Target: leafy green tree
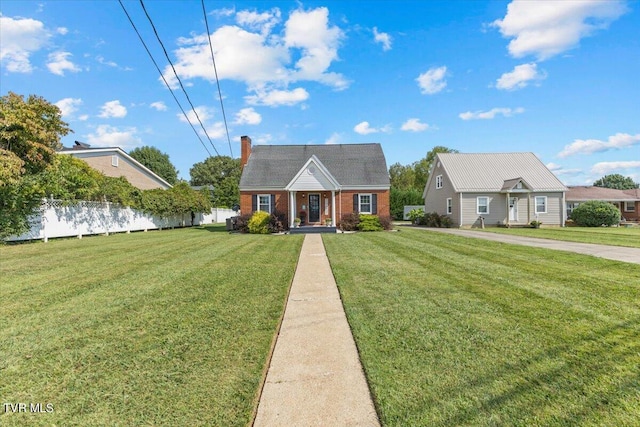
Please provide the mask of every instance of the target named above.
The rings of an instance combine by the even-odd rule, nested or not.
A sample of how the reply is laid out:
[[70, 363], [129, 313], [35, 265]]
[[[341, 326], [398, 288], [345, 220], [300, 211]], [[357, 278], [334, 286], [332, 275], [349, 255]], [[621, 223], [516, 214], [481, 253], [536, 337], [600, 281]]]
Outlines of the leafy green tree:
[[409, 189], [414, 187], [415, 175], [415, 171], [412, 165], [402, 165], [399, 163], [395, 163], [389, 168], [389, 172], [391, 187], [394, 188], [404, 190]]
[[190, 169], [191, 185], [198, 186], [212, 185], [214, 187], [212, 197], [214, 206], [223, 207], [223, 206], [230, 207], [235, 204], [239, 204], [239, 183], [241, 174], [240, 159], [235, 159], [228, 156], [208, 157], [205, 161], [197, 163]]
[[60, 138], [71, 131], [66, 122], [62, 121], [60, 109], [37, 95], [31, 95], [25, 100], [23, 96], [10, 92], [0, 98], [0, 238], [28, 231], [28, 217], [38, 209], [47, 190], [41, 181], [41, 174], [49, 168], [54, 161], [56, 150], [61, 148]]
[[164, 179], [173, 186], [178, 180], [178, 172], [174, 165], [171, 162], [167, 154], [152, 146], [144, 146], [136, 148], [129, 152], [129, 155], [142, 164]]
[[624, 190], [629, 189], [633, 189], [640, 188], [640, 184], [634, 182], [632, 178], [624, 176], [620, 174], [610, 174], [612, 175], [607, 175], [595, 181], [593, 185], [597, 187], [601, 187]]
[[400, 189], [391, 186], [390, 195], [390, 211], [391, 215], [394, 219], [401, 220], [403, 219], [405, 205], [423, 205], [424, 201], [422, 198], [422, 191], [418, 191], [416, 188]]

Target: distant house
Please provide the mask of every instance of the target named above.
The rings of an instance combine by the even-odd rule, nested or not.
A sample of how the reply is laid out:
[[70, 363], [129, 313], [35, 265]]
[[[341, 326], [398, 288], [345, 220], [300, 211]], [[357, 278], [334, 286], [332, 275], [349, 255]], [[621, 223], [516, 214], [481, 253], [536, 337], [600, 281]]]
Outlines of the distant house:
[[570, 218], [571, 212], [581, 203], [591, 200], [597, 200], [611, 203], [619, 209], [623, 218], [627, 221], [640, 221], [640, 189], [622, 190], [591, 186], [569, 186], [566, 195], [567, 213], [567, 217]]
[[563, 226], [565, 219], [565, 201], [564, 196], [567, 189], [549, 169], [532, 153], [439, 153], [436, 157], [423, 194], [426, 212], [436, 212], [450, 217], [454, 226], [461, 227], [498, 226], [515, 226], [528, 224], [534, 220], [540, 221], [547, 225]]
[[380, 144], [293, 145], [258, 145], [252, 147], [250, 138], [244, 135], [241, 139], [241, 161], [242, 173], [240, 183], [240, 209], [242, 214], [250, 214], [259, 210], [271, 213], [279, 212], [285, 215], [287, 221], [292, 227], [296, 217], [304, 218], [307, 224], [323, 224], [325, 220], [331, 219], [336, 223], [344, 214], [354, 212], [389, 216], [389, 200], [390, 182], [385, 158]]
[[149, 169], [130, 156], [119, 147], [98, 148], [94, 148], [87, 144], [75, 140], [75, 145], [70, 148], [64, 148], [58, 153], [71, 155], [80, 159], [86, 162], [93, 168], [111, 177], [118, 177], [123, 176], [134, 186], [142, 190], [151, 189], [168, 189], [172, 187], [169, 183]]

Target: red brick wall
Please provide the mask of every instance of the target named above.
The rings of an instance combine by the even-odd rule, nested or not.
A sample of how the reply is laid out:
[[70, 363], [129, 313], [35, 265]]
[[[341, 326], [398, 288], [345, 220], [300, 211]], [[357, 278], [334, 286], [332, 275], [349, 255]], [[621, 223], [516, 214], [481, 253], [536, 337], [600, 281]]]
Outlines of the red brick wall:
[[275, 210], [279, 212], [288, 213], [289, 209], [288, 198], [288, 193], [285, 191], [260, 191], [256, 192], [241, 192], [240, 199], [240, 210], [242, 215], [247, 214], [252, 214], [252, 199], [253, 195], [264, 194], [275, 194], [276, 198], [276, 203]]
[[347, 190], [341, 192], [339, 196], [340, 200], [339, 201], [337, 196], [336, 216], [340, 217], [340, 206], [343, 215], [354, 211], [353, 200], [353, 195], [361, 193], [369, 193], [377, 195], [377, 216], [390, 216], [390, 207], [389, 190], [378, 190], [374, 191], [366, 190]]

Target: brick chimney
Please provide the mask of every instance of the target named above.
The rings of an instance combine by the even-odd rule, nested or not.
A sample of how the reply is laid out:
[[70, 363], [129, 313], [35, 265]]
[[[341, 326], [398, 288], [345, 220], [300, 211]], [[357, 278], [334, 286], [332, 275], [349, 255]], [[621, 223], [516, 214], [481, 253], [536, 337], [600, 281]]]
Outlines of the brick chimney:
[[247, 136], [241, 136], [241, 168], [242, 170], [247, 163], [251, 152], [251, 138]]

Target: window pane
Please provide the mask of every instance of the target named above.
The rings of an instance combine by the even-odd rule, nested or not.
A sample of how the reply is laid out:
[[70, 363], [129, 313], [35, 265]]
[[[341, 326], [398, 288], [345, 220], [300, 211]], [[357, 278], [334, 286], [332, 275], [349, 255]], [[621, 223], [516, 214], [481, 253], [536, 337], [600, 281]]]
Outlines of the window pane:
[[364, 213], [370, 213], [371, 211], [371, 195], [366, 194], [368, 195], [360, 195], [360, 203], [359, 212]]
[[261, 195], [259, 196], [258, 197], [258, 210], [263, 211], [270, 212], [270, 196], [268, 195]]
[[546, 197], [542, 196], [539, 196], [535, 198], [536, 207], [535, 208], [536, 213], [546, 213]]
[[480, 213], [488, 213], [488, 198], [486, 197], [478, 197], [477, 200], [477, 212]]

